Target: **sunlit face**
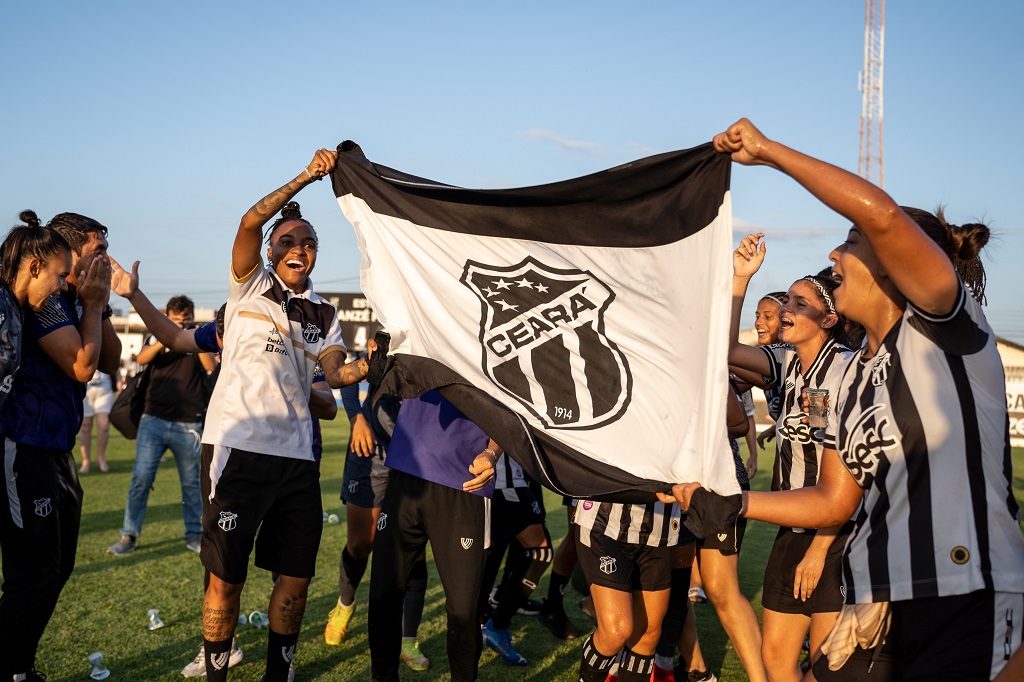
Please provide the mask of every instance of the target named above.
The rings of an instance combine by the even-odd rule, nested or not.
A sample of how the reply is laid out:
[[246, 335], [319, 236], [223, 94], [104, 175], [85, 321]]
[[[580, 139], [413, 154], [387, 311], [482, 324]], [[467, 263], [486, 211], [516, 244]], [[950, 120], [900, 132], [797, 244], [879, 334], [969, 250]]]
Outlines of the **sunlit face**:
[[26, 297], [24, 304], [36, 311], [41, 311], [50, 296], [68, 289], [67, 279], [71, 269], [71, 252], [63, 252], [49, 259], [45, 264], [35, 258], [29, 259], [22, 271], [27, 278]]
[[754, 327], [757, 334], [757, 343], [760, 345], [766, 345], [778, 342], [779, 332], [779, 314], [780, 304], [774, 300], [765, 298], [760, 301], [755, 312], [755, 323]]
[[167, 313], [167, 317], [179, 327], [184, 328], [193, 322], [193, 311], [190, 310], [183, 312], [176, 311]]
[[869, 296], [878, 286], [879, 261], [871, 245], [856, 227], [851, 227], [846, 240], [829, 254], [829, 259], [833, 264], [833, 278], [839, 285], [833, 293], [837, 311], [852, 321], [864, 322], [866, 313], [874, 306], [868, 300]]
[[273, 233], [272, 240], [267, 252], [268, 257], [279, 277], [289, 289], [298, 292], [304, 291], [307, 285], [307, 280], [315, 265], [317, 252], [317, 239], [315, 233], [309, 224], [301, 220], [292, 220], [281, 224]]
[[[829, 321], [830, 315], [824, 308], [818, 297], [817, 291], [813, 284], [805, 280], [798, 280], [788, 289], [786, 301], [779, 309], [779, 341], [797, 346], [809, 342], [822, 342], [827, 334], [824, 327]], [[833, 325], [836, 318], [831, 315]]]

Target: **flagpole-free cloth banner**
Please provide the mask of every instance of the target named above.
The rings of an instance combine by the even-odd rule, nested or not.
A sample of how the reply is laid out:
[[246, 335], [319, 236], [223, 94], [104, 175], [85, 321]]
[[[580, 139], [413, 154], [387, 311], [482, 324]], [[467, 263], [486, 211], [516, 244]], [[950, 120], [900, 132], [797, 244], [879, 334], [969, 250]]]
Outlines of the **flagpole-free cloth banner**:
[[739, 492], [725, 430], [726, 354], [730, 307], [731, 246], [730, 159], [707, 146], [658, 155], [574, 180], [520, 189], [468, 190], [414, 177], [368, 161], [356, 143], [343, 142], [332, 179], [341, 208], [356, 230], [362, 255], [361, 287], [380, 321], [392, 335], [390, 369], [378, 390], [409, 398], [435, 387], [475, 422], [538, 481], [556, 492], [576, 497], [644, 501], [673, 482], [698, 481], [725, 495]]

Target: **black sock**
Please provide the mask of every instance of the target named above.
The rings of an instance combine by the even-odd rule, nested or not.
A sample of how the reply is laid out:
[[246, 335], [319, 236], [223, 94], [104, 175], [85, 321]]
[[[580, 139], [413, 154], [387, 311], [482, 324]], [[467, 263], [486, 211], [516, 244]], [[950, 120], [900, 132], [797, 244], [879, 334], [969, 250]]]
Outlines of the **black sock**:
[[693, 567], [688, 567], [671, 570], [671, 589], [668, 609], [662, 623], [661, 635], [656, 650], [656, 654], [669, 658], [674, 657], [675, 650], [683, 630], [689, 607], [688, 589]]
[[503, 630], [508, 628], [515, 613], [529, 598], [547, 567], [551, 562], [553, 553], [551, 547], [539, 547], [524, 550], [518, 561], [509, 573], [508, 582], [491, 619], [493, 625], [496, 629]]
[[207, 678], [209, 682], [226, 682], [228, 673], [230, 652], [233, 639], [229, 637], [227, 640], [214, 642], [204, 639], [204, 644]]
[[623, 649], [619, 666], [618, 677], [620, 682], [649, 682], [654, 666], [654, 654], [646, 655], [637, 654], [627, 647]]
[[278, 633], [270, 628], [268, 636], [268, 646], [266, 664], [265, 682], [286, 682], [288, 674], [288, 670], [293, 660], [295, 653], [298, 633], [287, 635]]
[[564, 576], [556, 572], [552, 568], [549, 581], [549, 586], [546, 599], [546, 603], [549, 608], [554, 607], [563, 608], [563, 601], [564, 593], [570, 581], [571, 576]]
[[585, 642], [582, 650], [580, 667], [579, 682], [604, 682], [607, 676], [607, 671], [618, 656], [618, 652], [610, 655], [601, 654], [592, 644], [592, 634]]
[[343, 550], [339, 564], [339, 598], [342, 604], [348, 606], [354, 604], [354, 595], [367, 568], [369, 557], [357, 559], [350, 554], [346, 546]]

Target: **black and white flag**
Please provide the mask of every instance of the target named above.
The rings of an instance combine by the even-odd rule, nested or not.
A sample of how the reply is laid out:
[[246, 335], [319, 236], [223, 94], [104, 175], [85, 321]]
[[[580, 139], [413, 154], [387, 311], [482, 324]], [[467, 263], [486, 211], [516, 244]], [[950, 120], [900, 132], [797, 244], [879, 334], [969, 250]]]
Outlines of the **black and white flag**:
[[707, 146], [654, 156], [585, 177], [547, 185], [507, 190], [468, 190], [414, 177], [368, 161], [357, 144], [342, 143], [332, 181], [342, 210], [356, 230], [362, 255], [361, 287], [381, 323], [391, 334], [392, 362], [380, 390], [409, 398], [435, 387], [480, 426], [540, 483], [567, 496], [643, 501], [672, 482], [699, 481], [722, 494], [738, 493], [725, 427], [726, 355], [730, 307], [731, 248], [730, 159]]

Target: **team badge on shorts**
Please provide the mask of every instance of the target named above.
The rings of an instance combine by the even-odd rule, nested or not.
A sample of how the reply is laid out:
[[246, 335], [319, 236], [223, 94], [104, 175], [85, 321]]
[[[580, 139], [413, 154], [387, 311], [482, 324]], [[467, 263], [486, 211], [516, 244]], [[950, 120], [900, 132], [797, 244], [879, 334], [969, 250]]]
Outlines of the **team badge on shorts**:
[[237, 513], [227, 511], [220, 512], [220, 517], [218, 524], [220, 529], [226, 532], [230, 531], [236, 528], [237, 524]]
[[719, 533], [718, 532], [717, 537], [720, 542], [724, 542], [728, 536], [727, 533]]
[[617, 569], [616, 558], [609, 556], [603, 556], [599, 558], [600, 563], [599, 568], [604, 574], [613, 574]]
[[377, 528], [377, 531], [382, 531], [385, 529], [387, 522], [387, 514], [382, 512], [379, 516], [376, 528]]
[[536, 516], [541, 516], [541, 511], [540, 506], [538, 502], [534, 501], [531, 505], [531, 508], [533, 512]]
[[482, 369], [495, 385], [518, 401], [548, 428], [577, 429], [595, 429], [618, 420], [624, 413], [630, 401], [632, 378], [626, 357], [605, 333], [605, 315], [616, 294], [588, 271], [553, 268], [530, 257], [511, 267], [500, 267], [467, 260], [461, 281], [476, 294], [481, 304], [480, 334]]
[[359, 483], [356, 479], [349, 482], [347, 489], [350, 494], [355, 494], [359, 487]]
[[468, 550], [472, 545], [474, 541], [472, 538], [461, 537], [461, 545], [464, 550]]
[[35, 511], [36, 515], [45, 518], [52, 512], [51, 498], [42, 498], [34, 501]]

